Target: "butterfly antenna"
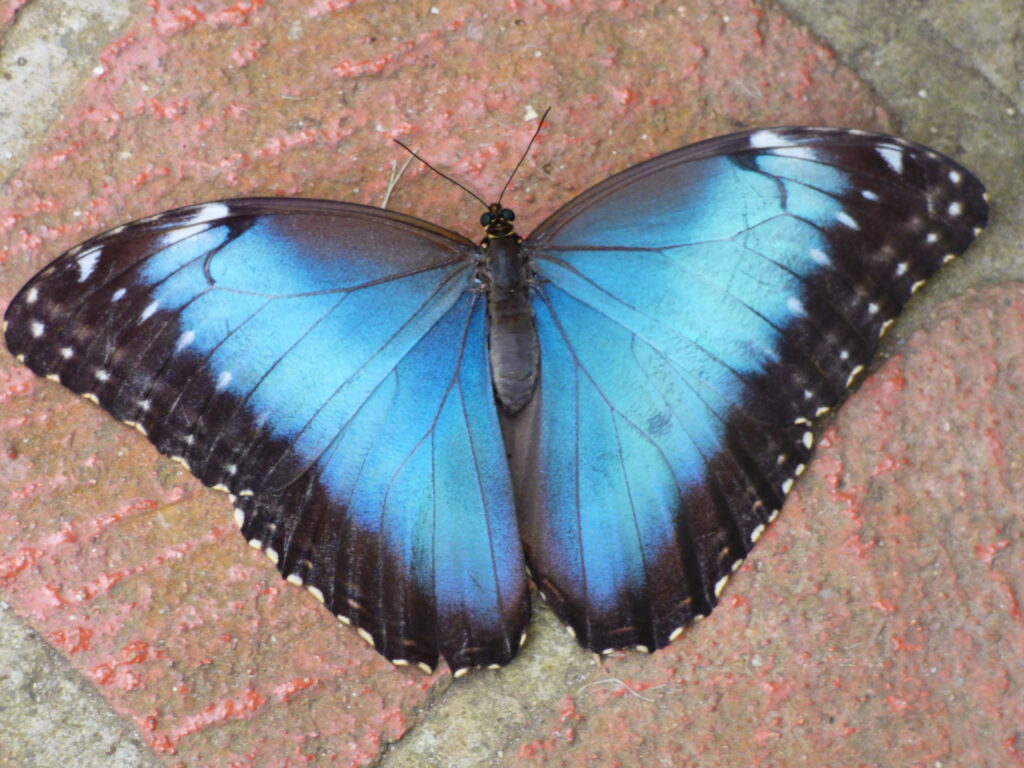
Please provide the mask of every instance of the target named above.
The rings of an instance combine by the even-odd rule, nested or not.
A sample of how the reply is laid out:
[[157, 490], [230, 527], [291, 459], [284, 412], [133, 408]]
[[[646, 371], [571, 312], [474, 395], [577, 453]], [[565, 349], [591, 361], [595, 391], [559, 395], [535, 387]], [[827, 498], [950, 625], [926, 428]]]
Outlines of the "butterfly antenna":
[[391, 176], [388, 183], [383, 200], [380, 207], [383, 209], [387, 209], [392, 195], [397, 184], [408, 167], [414, 158], [410, 155], [400, 169], [397, 169], [397, 163], [393, 160], [392, 165]]
[[498, 199], [499, 206], [502, 199], [512, 180], [529, 153], [532, 146], [540, 132], [546, 118], [552, 107], [548, 107], [541, 116], [536, 129], [524, 152], [512, 172], [505, 184]]
[[478, 201], [483, 205], [485, 209], [489, 208], [488, 204], [484, 201], [475, 193], [462, 184], [437, 169], [401, 141], [397, 139], [393, 140], [408, 152], [415, 158], [421, 162], [429, 169], [451, 183], [458, 187]]

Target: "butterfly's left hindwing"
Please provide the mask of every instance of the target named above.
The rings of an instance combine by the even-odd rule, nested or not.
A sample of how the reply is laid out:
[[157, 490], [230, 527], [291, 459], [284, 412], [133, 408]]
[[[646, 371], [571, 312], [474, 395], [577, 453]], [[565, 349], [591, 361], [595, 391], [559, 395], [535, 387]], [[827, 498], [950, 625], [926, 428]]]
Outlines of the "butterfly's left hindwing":
[[660, 648], [715, 605], [724, 585], [776, 514], [811, 453], [811, 421], [840, 402], [868, 364], [882, 335], [911, 294], [946, 261], [963, 252], [987, 219], [982, 185], [966, 169], [926, 148], [888, 136], [836, 130], [797, 128], [750, 132], [704, 142], [653, 159], [596, 185], [540, 225], [524, 244], [537, 272], [533, 292], [543, 367], [538, 392], [517, 426], [513, 470], [528, 561], [542, 591], [585, 646], [597, 651], [626, 647]]
[[486, 351], [483, 295], [473, 288], [477, 248], [467, 240], [414, 219], [357, 205], [302, 200], [250, 199], [207, 204], [173, 211], [99, 236], [62, 256], [27, 284], [7, 309], [7, 346], [37, 373], [57, 379], [145, 433], [161, 451], [183, 461], [204, 483], [232, 492], [243, 532], [250, 543], [266, 552], [291, 582], [304, 584], [388, 658], [433, 667], [440, 652], [453, 668], [507, 662], [515, 654], [528, 614], [527, 594], [502, 441], [494, 409]]

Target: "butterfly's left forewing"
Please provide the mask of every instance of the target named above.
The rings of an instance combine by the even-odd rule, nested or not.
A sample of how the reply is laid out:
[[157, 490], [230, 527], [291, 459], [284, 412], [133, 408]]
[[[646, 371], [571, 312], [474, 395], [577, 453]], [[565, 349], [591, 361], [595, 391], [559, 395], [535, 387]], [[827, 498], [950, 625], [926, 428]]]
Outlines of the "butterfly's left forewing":
[[516, 652], [529, 610], [504, 451], [494, 409], [485, 344], [483, 298], [474, 285], [476, 247], [462, 238], [412, 218], [356, 205], [307, 200], [245, 199], [179, 209], [99, 236], [59, 258], [25, 286], [7, 310], [7, 346], [36, 372], [58, 380], [146, 434], [161, 451], [183, 462], [204, 482], [233, 494], [238, 522], [250, 544], [265, 551], [289, 581], [305, 585], [389, 659], [433, 667], [440, 652], [453, 668], [508, 662]]
[[513, 474], [528, 562], [541, 590], [588, 648], [661, 647], [715, 605], [724, 585], [778, 511], [814, 444], [810, 423], [841, 400], [871, 359], [880, 336], [913, 292], [944, 262], [965, 250], [987, 218], [982, 185], [959, 165], [921, 146], [882, 135], [826, 129], [797, 129], [742, 133], [698, 144], [644, 163], [598, 184], [549, 218], [524, 243], [537, 272], [533, 292], [543, 367], [536, 397], [514, 427]]

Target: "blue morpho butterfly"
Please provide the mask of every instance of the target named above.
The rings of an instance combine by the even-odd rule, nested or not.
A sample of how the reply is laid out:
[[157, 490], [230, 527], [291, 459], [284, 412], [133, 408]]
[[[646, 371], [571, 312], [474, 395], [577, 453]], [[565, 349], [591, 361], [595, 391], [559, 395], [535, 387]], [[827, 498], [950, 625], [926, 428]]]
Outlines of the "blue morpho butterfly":
[[983, 185], [962, 166], [919, 144], [864, 131], [797, 127], [742, 132], [705, 141], [651, 159], [601, 182], [551, 215], [525, 240], [513, 232], [513, 213], [496, 202], [483, 216], [483, 244], [416, 218], [362, 205], [305, 199], [232, 199], [177, 209], [113, 229], [69, 250], [31, 279], [8, 307], [6, 342], [20, 362], [106, 408], [189, 468], [205, 484], [230, 493], [242, 533], [293, 583], [303, 585], [388, 659], [431, 669], [442, 654], [453, 671], [508, 663], [521, 647], [530, 612], [529, 578], [582, 645], [592, 650], [662, 648], [714, 608], [726, 582], [777, 514], [813, 446], [812, 422], [845, 398], [903, 304], [943, 263], [964, 252], [988, 219]]

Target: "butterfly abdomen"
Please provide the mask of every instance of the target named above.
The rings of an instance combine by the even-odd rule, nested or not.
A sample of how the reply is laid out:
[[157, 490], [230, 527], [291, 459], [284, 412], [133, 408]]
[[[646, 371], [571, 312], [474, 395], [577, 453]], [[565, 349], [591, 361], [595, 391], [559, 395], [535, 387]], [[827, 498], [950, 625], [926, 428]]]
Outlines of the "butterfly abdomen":
[[528, 280], [519, 237], [511, 235], [491, 239], [488, 243], [485, 276], [488, 287], [488, 325], [490, 365], [496, 395], [506, 412], [513, 414], [522, 409], [531, 398], [536, 384], [539, 365], [539, 346], [535, 322], [529, 296]]

